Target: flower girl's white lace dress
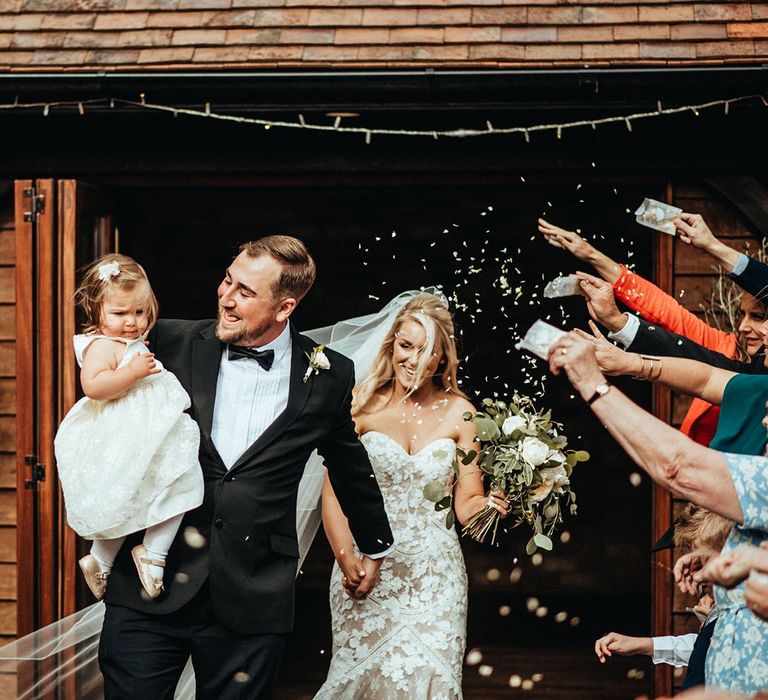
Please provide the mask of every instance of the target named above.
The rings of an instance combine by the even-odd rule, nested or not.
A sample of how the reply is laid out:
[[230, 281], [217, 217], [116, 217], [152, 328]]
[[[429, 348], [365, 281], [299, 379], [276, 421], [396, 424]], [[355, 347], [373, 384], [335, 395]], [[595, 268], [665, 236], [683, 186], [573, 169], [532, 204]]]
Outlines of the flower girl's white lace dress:
[[379, 582], [366, 600], [356, 600], [346, 595], [340, 583], [342, 573], [336, 564], [331, 577], [330, 602], [332, 615], [333, 655], [327, 679], [314, 700], [444, 700], [461, 698], [461, 675], [466, 636], [467, 579], [465, 564], [455, 529], [445, 528], [445, 511], [435, 512], [433, 504], [423, 497], [423, 486], [436, 478], [449, 485], [454, 477], [453, 462], [457, 445], [449, 438], [435, 440], [414, 455], [409, 455], [393, 438], [373, 430], [360, 437], [367, 449], [381, 489], [395, 539], [395, 548], [381, 566]]
[[[117, 399], [102, 402], [82, 397], [64, 418], [55, 439], [55, 450], [59, 474], [66, 502], [68, 523], [79, 535], [88, 539], [104, 539], [120, 537], [140, 530], [198, 506], [203, 500], [204, 484], [198, 460], [199, 430], [196, 423], [184, 412], [190, 405], [189, 397], [177, 379], [156, 360], [160, 373], [145, 377]], [[112, 338], [126, 344], [125, 354], [119, 366], [125, 366], [135, 355], [149, 352], [141, 337], [131, 340]], [[85, 350], [100, 335], [76, 335], [74, 341], [76, 358], [81, 367]]]

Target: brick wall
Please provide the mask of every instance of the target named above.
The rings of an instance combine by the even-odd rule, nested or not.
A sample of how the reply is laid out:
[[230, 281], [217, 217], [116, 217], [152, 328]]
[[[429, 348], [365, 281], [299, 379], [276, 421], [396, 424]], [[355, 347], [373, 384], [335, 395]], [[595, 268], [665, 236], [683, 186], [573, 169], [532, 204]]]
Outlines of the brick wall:
[[130, 69], [291, 67], [526, 66], [535, 67], [694, 65], [759, 62], [768, 54], [768, 3], [594, 0], [317, 0], [0, 0], [0, 70], [111, 70]]

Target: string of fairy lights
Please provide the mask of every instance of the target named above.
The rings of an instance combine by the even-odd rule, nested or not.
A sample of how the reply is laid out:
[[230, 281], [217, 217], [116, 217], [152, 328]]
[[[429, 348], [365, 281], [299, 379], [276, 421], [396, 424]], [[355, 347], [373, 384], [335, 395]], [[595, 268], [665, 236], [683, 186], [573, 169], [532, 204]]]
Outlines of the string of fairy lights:
[[88, 108], [106, 108], [128, 107], [151, 111], [168, 113], [175, 117], [181, 115], [263, 127], [265, 129], [296, 129], [320, 132], [331, 132], [362, 136], [368, 145], [374, 136], [413, 137], [438, 139], [442, 138], [459, 139], [483, 137], [493, 135], [522, 135], [526, 142], [530, 142], [533, 133], [554, 132], [559, 140], [567, 130], [589, 127], [593, 129], [603, 125], [623, 123], [628, 131], [632, 131], [634, 122], [688, 112], [698, 117], [701, 111], [721, 108], [727, 116], [732, 105], [748, 102], [759, 102], [768, 108], [768, 99], [761, 94], [745, 95], [680, 106], [666, 107], [658, 100], [654, 110], [558, 123], [546, 123], [523, 126], [497, 127], [489, 120], [485, 120], [485, 128], [425, 129], [399, 129], [343, 125], [343, 116], [336, 116], [332, 124], [310, 123], [300, 113], [295, 121], [227, 114], [215, 111], [210, 102], [204, 102], [202, 109], [169, 105], [151, 102], [143, 92], [137, 100], [110, 97], [80, 100], [23, 102], [17, 97], [12, 103], [0, 104], [0, 110], [42, 110], [43, 116], [49, 116], [53, 110], [75, 109], [84, 117]]

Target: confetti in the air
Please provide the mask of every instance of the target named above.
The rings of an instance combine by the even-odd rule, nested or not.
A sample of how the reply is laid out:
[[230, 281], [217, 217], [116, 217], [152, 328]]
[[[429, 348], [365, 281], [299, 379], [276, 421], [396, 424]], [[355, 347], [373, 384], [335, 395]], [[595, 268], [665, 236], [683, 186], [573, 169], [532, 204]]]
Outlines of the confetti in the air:
[[465, 660], [466, 665], [470, 666], [474, 666], [480, 664], [483, 658], [481, 650], [477, 648], [472, 648], [467, 654]]

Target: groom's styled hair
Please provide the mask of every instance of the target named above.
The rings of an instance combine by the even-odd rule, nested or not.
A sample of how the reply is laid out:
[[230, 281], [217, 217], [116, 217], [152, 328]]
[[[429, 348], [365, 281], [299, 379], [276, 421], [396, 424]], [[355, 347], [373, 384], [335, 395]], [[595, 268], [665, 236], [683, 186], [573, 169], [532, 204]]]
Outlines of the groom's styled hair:
[[240, 246], [239, 253], [245, 252], [248, 257], [255, 258], [265, 255], [270, 256], [281, 265], [282, 269], [280, 276], [271, 289], [275, 299], [289, 296], [294, 297], [298, 302], [302, 299], [313, 285], [316, 275], [316, 264], [303, 242], [296, 238], [285, 235], [271, 235], [252, 241], [246, 242]]

